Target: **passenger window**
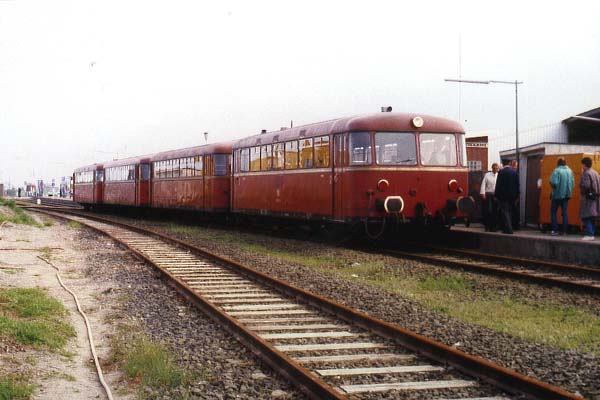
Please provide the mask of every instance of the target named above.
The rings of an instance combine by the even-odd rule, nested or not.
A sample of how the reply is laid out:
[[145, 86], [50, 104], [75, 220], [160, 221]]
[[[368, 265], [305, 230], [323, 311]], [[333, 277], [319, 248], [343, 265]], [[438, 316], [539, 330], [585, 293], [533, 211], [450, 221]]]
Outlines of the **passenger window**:
[[329, 167], [330, 148], [329, 141], [329, 136], [321, 136], [323, 137], [318, 137], [314, 139], [314, 161], [315, 167]]
[[240, 171], [242, 172], [246, 172], [250, 171], [250, 150], [249, 148], [245, 148], [240, 150]]
[[372, 161], [371, 154], [371, 138], [369, 132], [354, 132], [349, 135], [349, 146], [351, 158], [350, 163], [352, 165], [370, 165]]
[[261, 170], [268, 170], [272, 169], [273, 164], [272, 153], [272, 145], [263, 145], [265, 146], [261, 146]]
[[285, 143], [285, 169], [294, 169], [298, 168], [298, 141], [290, 141]]
[[203, 174], [203, 157], [201, 156], [197, 156], [194, 158], [194, 162], [195, 166], [194, 167], [196, 176], [202, 176]]
[[256, 147], [252, 147], [250, 151], [250, 170], [253, 171], [260, 171], [260, 147], [258, 146]]
[[284, 167], [284, 143], [275, 143], [277, 144], [273, 144], [273, 163], [272, 168], [275, 169], [283, 169]]
[[313, 168], [313, 141], [312, 137], [307, 139], [301, 139], [299, 142], [300, 166], [300, 168]]

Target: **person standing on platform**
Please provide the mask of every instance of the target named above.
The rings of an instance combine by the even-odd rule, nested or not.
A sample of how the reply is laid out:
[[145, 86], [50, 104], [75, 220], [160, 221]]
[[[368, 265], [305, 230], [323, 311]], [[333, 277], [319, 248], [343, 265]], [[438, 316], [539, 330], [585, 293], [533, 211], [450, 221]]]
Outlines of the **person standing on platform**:
[[486, 231], [496, 231], [498, 207], [497, 206], [497, 200], [494, 194], [495, 190], [499, 167], [498, 163], [492, 163], [492, 171], [485, 174], [481, 184], [480, 195], [482, 199], [482, 207], [483, 221]]
[[562, 218], [562, 234], [566, 236], [569, 227], [567, 207], [568, 209], [568, 202], [571, 197], [574, 186], [574, 175], [570, 168], [568, 167], [564, 158], [560, 157], [557, 162], [557, 166], [550, 178], [550, 184], [552, 188], [551, 195], [551, 218], [552, 228], [551, 235], [555, 236], [559, 234], [558, 229], [557, 214], [559, 206], [561, 208]]
[[595, 229], [594, 224], [595, 220], [600, 214], [600, 177], [596, 171], [592, 167], [592, 160], [588, 157], [584, 157], [581, 162], [583, 166], [583, 171], [579, 185], [581, 190], [580, 211], [580, 216], [585, 228], [585, 235], [582, 240], [587, 241], [593, 241], [595, 238]]
[[517, 172], [518, 164], [517, 160], [512, 160], [509, 166], [504, 167], [498, 174], [496, 182], [495, 193], [495, 197], [498, 199], [503, 232], [507, 234], [513, 234], [512, 217], [514, 205], [518, 202], [520, 191], [519, 177]]

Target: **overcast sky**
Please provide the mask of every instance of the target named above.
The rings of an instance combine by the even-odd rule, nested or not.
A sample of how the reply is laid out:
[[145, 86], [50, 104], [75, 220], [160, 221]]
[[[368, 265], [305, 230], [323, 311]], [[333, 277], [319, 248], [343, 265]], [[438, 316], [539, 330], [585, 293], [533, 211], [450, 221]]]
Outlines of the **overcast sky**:
[[210, 142], [239, 138], [283, 126], [296, 125], [379, 111], [380, 106], [391, 105], [395, 111], [417, 112], [461, 120], [467, 132], [514, 131], [514, 85], [460, 85], [444, 82], [444, 78], [523, 80], [518, 93], [521, 130], [555, 122], [600, 105], [600, 1], [537, 2], [519, 1], [490, 2], [486, 1], [246, 1], [48, 1], [0, 0], [0, 181], [15, 183], [70, 175], [75, 167], [100, 161], [202, 144], [206, 131]]

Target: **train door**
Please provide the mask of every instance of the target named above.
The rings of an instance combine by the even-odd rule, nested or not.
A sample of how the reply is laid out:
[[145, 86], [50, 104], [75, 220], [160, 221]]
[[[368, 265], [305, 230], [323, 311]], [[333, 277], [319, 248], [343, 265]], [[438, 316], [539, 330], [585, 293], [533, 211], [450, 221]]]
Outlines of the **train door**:
[[346, 134], [338, 134], [334, 136], [334, 144], [333, 167], [332, 175], [333, 205], [333, 220], [343, 221], [344, 217], [343, 207], [344, 205], [343, 199], [344, 169], [347, 151], [347, 138]]
[[96, 204], [103, 204], [104, 180], [104, 169], [100, 169], [95, 171], [94, 183], [93, 196], [93, 202]]
[[137, 177], [138, 181], [136, 185], [136, 205], [141, 206], [148, 206], [150, 199], [150, 165], [146, 163], [137, 165]]
[[203, 209], [213, 209], [213, 198], [214, 172], [213, 155], [204, 155], [204, 161], [203, 194]]
[[539, 203], [540, 197], [540, 192], [541, 186], [537, 184], [541, 176], [541, 163], [542, 155], [534, 155], [528, 157], [526, 167], [527, 171], [525, 192], [526, 190], [525, 205], [525, 224], [532, 224], [536, 226], [540, 223], [539, 216], [539, 211], [540, 207]]

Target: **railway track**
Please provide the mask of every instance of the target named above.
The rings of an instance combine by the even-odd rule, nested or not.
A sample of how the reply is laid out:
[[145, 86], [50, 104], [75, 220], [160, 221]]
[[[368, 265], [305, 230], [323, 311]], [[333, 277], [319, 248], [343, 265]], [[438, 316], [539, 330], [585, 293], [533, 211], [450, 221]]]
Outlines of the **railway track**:
[[[412, 250], [383, 249], [385, 253], [389, 255], [409, 258], [425, 262], [440, 264], [445, 266], [482, 273], [492, 274], [548, 285], [559, 286], [564, 288], [582, 290], [594, 293], [600, 293], [600, 269], [589, 267], [570, 265], [560, 263], [489, 254], [468, 250], [457, 249], [413, 243], [408, 245]], [[381, 248], [376, 251], [381, 253]]]
[[507, 399], [511, 398], [572, 399], [581, 398], [559, 388], [543, 383], [444, 345], [290, 285], [231, 261], [158, 233], [97, 217], [75, 215], [80, 213], [68, 211], [69, 216], [46, 210], [39, 210], [52, 215], [75, 220], [113, 238], [153, 266], [179, 291], [212, 318], [218, 322], [275, 370], [287, 378], [312, 399], [395, 398], [401, 392], [419, 393], [421, 398], [454, 399]]

